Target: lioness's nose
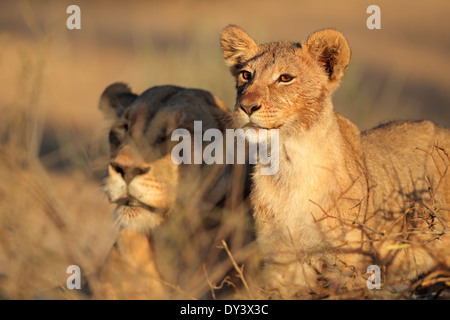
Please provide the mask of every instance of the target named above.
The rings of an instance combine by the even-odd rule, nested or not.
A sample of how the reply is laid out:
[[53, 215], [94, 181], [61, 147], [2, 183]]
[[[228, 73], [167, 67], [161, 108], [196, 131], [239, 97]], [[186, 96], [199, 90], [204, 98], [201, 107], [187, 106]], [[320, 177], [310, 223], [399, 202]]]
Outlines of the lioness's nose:
[[120, 174], [127, 184], [133, 180], [136, 176], [145, 174], [149, 172], [150, 171], [150, 167], [146, 166], [139, 167], [115, 161], [112, 161], [110, 164], [111, 168], [115, 171]]
[[261, 105], [255, 105], [247, 106], [241, 105], [240, 108], [249, 116], [250, 116], [255, 112], [261, 108]]

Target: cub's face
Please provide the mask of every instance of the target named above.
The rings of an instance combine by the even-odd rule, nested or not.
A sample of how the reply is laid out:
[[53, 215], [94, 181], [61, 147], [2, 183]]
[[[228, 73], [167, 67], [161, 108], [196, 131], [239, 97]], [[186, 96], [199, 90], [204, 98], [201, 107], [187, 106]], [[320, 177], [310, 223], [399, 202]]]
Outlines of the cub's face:
[[305, 43], [279, 42], [259, 45], [239, 27], [230, 25], [224, 29], [221, 36], [221, 44], [224, 57], [233, 74], [236, 78], [237, 97], [234, 113], [235, 124], [239, 127], [246, 129], [250, 128], [279, 129], [283, 132], [303, 131], [307, 130], [319, 119], [325, 107], [332, 106], [329, 102], [332, 93], [337, 86], [349, 61], [350, 51], [347, 42], [340, 32], [332, 30], [320, 31], [310, 36]]
[[108, 87], [102, 95], [100, 106], [106, 113], [113, 115], [115, 121], [110, 130], [109, 136], [110, 150], [110, 161], [108, 167], [107, 176], [104, 182], [104, 190], [110, 201], [117, 205], [115, 212], [117, 224], [122, 228], [137, 229], [148, 233], [164, 221], [175, 204], [180, 180], [186, 173], [186, 166], [174, 164], [171, 155], [172, 148], [179, 142], [171, 140], [172, 132], [177, 129], [185, 129], [192, 133], [194, 120], [202, 120], [205, 128], [218, 127], [217, 122], [223, 120], [225, 112], [217, 106], [213, 96], [203, 90], [187, 89], [170, 86], [155, 87], [147, 91], [140, 96], [134, 95], [124, 84], [118, 83]]

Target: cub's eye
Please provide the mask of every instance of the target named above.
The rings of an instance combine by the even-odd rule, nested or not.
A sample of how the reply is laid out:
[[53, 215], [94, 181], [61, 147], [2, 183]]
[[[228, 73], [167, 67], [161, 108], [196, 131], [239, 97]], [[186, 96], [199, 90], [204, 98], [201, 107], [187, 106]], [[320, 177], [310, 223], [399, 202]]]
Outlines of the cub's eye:
[[294, 77], [288, 74], [283, 74], [279, 77], [279, 81], [282, 82], [289, 82], [293, 80], [294, 78]]
[[241, 75], [243, 79], [248, 81], [250, 80], [252, 75], [251, 76], [251, 72], [247, 71], [241, 71]]

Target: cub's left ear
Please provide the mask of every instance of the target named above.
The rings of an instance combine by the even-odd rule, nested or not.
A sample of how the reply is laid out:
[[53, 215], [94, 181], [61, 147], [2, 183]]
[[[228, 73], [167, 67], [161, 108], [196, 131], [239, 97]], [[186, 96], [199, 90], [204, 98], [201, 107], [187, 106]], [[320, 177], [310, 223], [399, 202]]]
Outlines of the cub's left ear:
[[326, 73], [328, 75], [330, 82], [337, 83], [340, 81], [343, 76], [350, 59], [351, 53], [348, 43], [344, 36], [341, 32], [331, 29], [326, 29], [313, 33], [302, 46], [310, 54], [314, 60], [316, 60]]

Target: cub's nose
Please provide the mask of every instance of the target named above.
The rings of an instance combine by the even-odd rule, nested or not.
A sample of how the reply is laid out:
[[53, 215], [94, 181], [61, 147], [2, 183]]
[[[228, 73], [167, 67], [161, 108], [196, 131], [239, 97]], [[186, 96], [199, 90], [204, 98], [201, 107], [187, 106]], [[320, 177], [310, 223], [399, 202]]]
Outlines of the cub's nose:
[[249, 106], [241, 105], [240, 108], [241, 109], [250, 117], [252, 114], [261, 108], [261, 105], [253, 105]]
[[115, 161], [112, 161], [110, 164], [111, 168], [116, 172], [120, 174], [127, 184], [128, 184], [137, 176], [145, 174], [149, 172], [151, 168], [147, 166], [141, 166], [141, 167]]

